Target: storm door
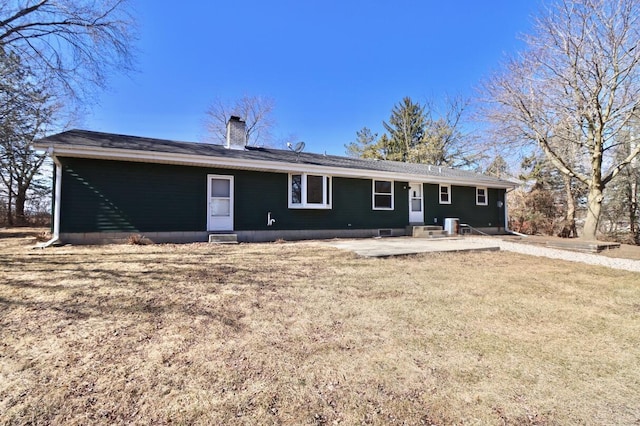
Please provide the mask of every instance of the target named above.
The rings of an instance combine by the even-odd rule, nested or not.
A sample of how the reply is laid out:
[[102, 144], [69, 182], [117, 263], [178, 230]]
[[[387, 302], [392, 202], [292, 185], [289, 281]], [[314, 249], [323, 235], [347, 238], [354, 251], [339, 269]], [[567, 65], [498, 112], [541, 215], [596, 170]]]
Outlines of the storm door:
[[233, 184], [233, 176], [208, 175], [208, 231], [229, 231], [233, 230], [233, 218], [234, 202], [233, 197], [234, 193]]
[[423, 199], [423, 187], [422, 183], [409, 183], [409, 224], [424, 224]]

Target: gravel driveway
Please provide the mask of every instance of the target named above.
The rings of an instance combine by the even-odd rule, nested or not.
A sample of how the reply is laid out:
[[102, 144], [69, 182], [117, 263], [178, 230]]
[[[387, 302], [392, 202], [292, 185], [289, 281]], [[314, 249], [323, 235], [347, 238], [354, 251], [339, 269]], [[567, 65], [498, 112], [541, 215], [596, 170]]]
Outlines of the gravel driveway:
[[464, 237], [470, 241], [476, 240], [476, 241], [485, 243], [488, 239], [500, 246], [501, 250], [509, 251], [527, 255], [545, 257], [608, 267], [618, 269], [636, 272], [640, 272], [640, 261], [636, 260], [604, 257], [596, 254], [583, 253], [544, 247], [523, 243], [519, 243], [504, 241], [498, 238], [490, 237]]

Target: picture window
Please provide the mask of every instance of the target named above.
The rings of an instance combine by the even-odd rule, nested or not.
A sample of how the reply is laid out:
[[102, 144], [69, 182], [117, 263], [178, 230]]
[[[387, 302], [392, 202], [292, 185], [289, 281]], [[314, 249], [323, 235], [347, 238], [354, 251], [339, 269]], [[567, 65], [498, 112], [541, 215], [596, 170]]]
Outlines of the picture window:
[[326, 209], [331, 209], [331, 177], [324, 175], [318, 175], [302, 173], [298, 174], [289, 174], [289, 208]]

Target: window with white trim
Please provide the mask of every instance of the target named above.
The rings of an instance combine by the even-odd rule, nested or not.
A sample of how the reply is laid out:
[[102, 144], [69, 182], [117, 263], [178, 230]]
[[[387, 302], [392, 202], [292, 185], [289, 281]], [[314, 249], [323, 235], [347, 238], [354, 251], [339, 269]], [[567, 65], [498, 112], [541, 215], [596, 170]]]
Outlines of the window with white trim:
[[324, 209], [331, 209], [331, 204], [332, 189], [331, 186], [331, 176], [302, 173], [289, 175], [289, 187], [288, 192], [289, 208]]
[[439, 186], [439, 200], [440, 204], [451, 204], [451, 185], [447, 185], [441, 184]]
[[394, 196], [393, 181], [377, 180], [372, 180], [372, 206], [373, 210], [394, 210]]
[[483, 187], [476, 187], [476, 204], [479, 205], [488, 205], [488, 195], [487, 188]]

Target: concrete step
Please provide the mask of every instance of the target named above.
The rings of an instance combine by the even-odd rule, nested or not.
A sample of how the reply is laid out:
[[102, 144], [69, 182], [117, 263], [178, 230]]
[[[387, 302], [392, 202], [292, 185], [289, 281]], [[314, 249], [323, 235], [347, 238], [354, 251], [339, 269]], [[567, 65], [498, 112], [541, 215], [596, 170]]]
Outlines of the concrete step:
[[411, 226], [408, 233], [410, 235], [417, 238], [440, 238], [449, 237], [446, 231], [445, 232], [441, 226], [426, 225], [428, 226]]
[[439, 231], [443, 230], [443, 226], [429, 225], [410, 225], [406, 227], [406, 235], [413, 235], [415, 231], [416, 232], [431, 231]]
[[224, 244], [238, 244], [237, 238], [237, 234], [227, 233], [216, 233], [214, 234], [209, 234], [209, 240], [208, 238], [209, 243]]
[[441, 230], [439, 231], [416, 231], [413, 233], [413, 237], [416, 238], [446, 238], [451, 236], [446, 232], [447, 231]]

